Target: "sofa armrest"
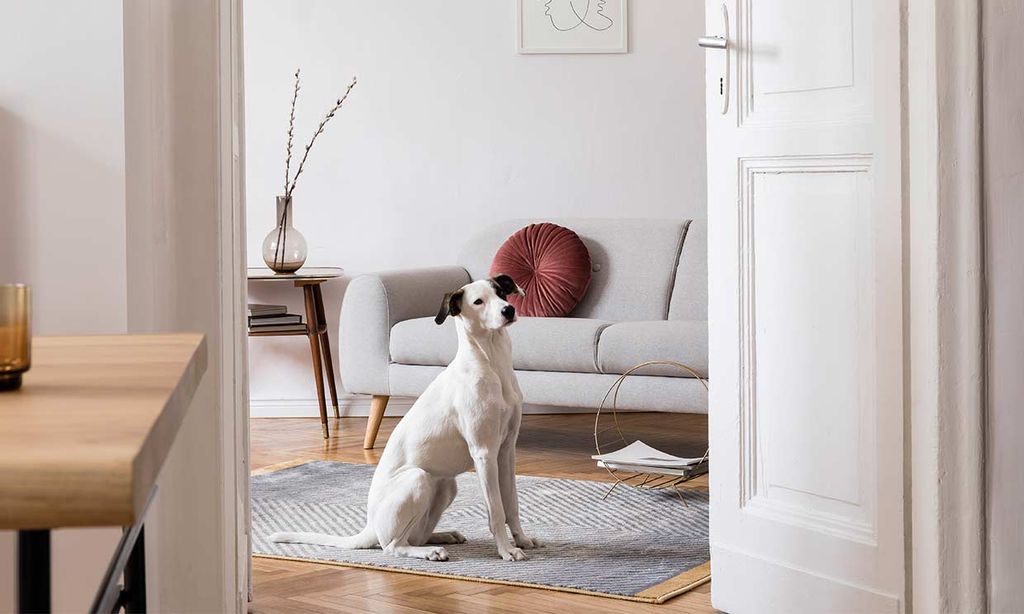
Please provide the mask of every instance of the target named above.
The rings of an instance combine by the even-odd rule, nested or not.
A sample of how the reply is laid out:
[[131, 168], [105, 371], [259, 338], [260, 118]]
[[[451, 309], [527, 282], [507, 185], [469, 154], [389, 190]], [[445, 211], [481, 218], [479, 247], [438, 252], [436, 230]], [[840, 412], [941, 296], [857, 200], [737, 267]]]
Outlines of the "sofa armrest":
[[453, 266], [377, 273], [358, 276], [348, 284], [343, 301], [340, 320], [339, 345], [340, 368], [343, 388], [348, 392], [366, 394], [389, 395], [390, 333], [393, 326], [398, 322], [414, 318], [436, 315], [445, 293], [456, 290], [471, 280], [465, 268]]

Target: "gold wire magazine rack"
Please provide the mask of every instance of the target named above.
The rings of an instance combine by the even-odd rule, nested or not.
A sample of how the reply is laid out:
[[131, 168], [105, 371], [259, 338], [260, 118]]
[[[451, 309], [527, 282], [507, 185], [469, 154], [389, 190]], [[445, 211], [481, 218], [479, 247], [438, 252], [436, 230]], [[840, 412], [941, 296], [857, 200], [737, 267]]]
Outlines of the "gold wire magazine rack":
[[[681, 501], [686, 504], [677, 487], [692, 479], [708, 472], [709, 458], [707, 448], [700, 459], [683, 459], [666, 454], [637, 440], [630, 444], [620, 428], [617, 408], [619, 392], [622, 384], [630, 375], [641, 369], [652, 366], [669, 366], [688, 374], [699, 381], [705, 390], [709, 391], [707, 380], [691, 367], [678, 362], [666, 360], [654, 360], [641, 363], [627, 370], [614, 382], [605, 395], [595, 416], [594, 438], [597, 454], [591, 457], [616, 480], [602, 499], [606, 499], [620, 484], [648, 490], [672, 488], [679, 496]], [[602, 450], [601, 435], [614, 430], [624, 447], [615, 451], [620, 452], [630, 447], [650, 453], [652, 464], [621, 463], [602, 459], [612, 453]], [[601, 429], [601, 413], [607, 414], [610, 409], [612, 425]], [[664, 466], [654, 465], [659, 454], [661, 459], [675, 459]], [[609, 397], [612, 401], [608, 407]]]

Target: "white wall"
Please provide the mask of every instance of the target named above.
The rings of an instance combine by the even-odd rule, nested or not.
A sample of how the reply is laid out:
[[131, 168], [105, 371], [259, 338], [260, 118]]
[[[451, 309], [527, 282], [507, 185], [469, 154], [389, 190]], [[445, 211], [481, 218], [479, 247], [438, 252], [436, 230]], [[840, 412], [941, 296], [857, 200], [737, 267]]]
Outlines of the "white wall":
[[1024, 360], [1024, 260], [1021, 256], [1021, 246], [1024, 242], [1024, 78], [1020, 70], [1020, 60], [1024, 55], [1024, 4], [1016, 0], [990, 0], [982, 3], [984, 70], [983, 74], [985, 230], [986, 234], [986, 278], [988, 289], [988, 379], [987, 472], [989, 496], [987, 504], [989, 537], [990, 609], [997, 614], [1024, 611], [1024, 585], [1021, 581], [1021, 565], [1024, 558], [1024, 525], [1021, 514], [1024, 503], [1024, 414], [1021, 409], [1024, 387], [1021, 371]]
[[[646, 0], [630, 3], [630, 54], [518, 56], [514, 49], [515, 13], [513, 0], [377, 1], [319, 0], [296, 3], [250, 0], [245, 3], [248, 239], [250, 265], [261, 265], [260, 242], [273, 225], [273, 198], [282, 192], [287, 121], [295, 67], [304, 70], [299, 100], [296, 143], [300, 151], [323, 113], [356, 73], [360, 84], [317, 143], [295, 193], [295, 223], [310, 243], [309, 265], [343, 266], [350, 275], [374, 270], [452, 263], [462, 238], [492, 221], [517, 217], [705, 217], [704, 58], [694, 40], [704, 32], [703, 3], [691, 0]], [[251, 391], [254, 415], [282, 414], [290, 410], [315, 416], [307, 342], [303, 338], [259, 339], [250, 342]], [[291, 287], [250, 284], [251, 301], [286, 302], [301, 310], [301, 294]], [[336, 332], [343, 282], [324, 287], [331, 330]]]
[[31, 2], [0, 0], [0, 12], [7, 27], [0, 41], [0, 206], [3, 212], [0, 222], [0, 281], [25, 280], [33, 284], [36, 329], [51, 334], [123, 331], [126, 315], [125, 282], [123, 97], [120, 0], [107, 0], [86, 4], [70, 0]]
[[[126, 328], [126, 287], [122, 35], [121, 0], [25, 2], [18, 0], [0, 0], [0, 18], [6, 26], [0, 43], [0, 282], [24, 282], [32, 285], [34, 330], [38, 334], [120, 333]], [[54, 577], [54, 611], [86, 611], [120, 535], [119, 529], [58, 530], [53, 537]], [[14, 533], [0, 531], [0, 613], [14, 610]]]

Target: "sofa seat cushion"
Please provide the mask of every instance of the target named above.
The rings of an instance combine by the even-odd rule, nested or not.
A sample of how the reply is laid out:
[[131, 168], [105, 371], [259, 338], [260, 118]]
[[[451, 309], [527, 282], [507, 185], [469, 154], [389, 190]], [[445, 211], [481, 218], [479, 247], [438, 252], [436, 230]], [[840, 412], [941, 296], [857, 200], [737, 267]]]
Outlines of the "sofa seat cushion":
[[[508, 329], [512, 339], [514, 368], [524, 370], [598, 373], [596, 356], [598, 339], [602, 331], [613, 323], [600, 320], [576, 318], [544, 318], [522, 317]], [[392, 362], [411, 365], [446, 366], [455, 356], [458, 342], [454, 319], [450, 318], [442, 325], [435, 324], [433, 316], [400, 321], [391, 329], [390, 350]]]
[[[653, 360], [668, 360], [683, 363], [707, 378], [708, 365], [708, 334], [707, 321], [661, 320], [657, 321], [623, 322], [614, 324], [604, 329], [599, 340], [597, 354], [600, 373], [621, 374], [640, 363]], [[675, 377], [693, 377], [674, 367], [661, 365], [642, 368], [634, 373], [642, 375], [657, 375]]]

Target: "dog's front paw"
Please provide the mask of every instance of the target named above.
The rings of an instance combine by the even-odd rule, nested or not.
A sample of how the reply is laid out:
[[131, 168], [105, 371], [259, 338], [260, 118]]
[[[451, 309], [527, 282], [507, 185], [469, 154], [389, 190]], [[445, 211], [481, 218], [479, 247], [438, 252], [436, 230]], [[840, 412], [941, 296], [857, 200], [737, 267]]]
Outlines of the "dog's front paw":
[[507, 561], [522, 561], [527, 559], [526, 555], [520, 548], [516, 547], [517, 548], [512, 548], [505, 552], [500, 553], [502, 558]]
[[513, 536], [514, 540], [516, 546], [523, 549], [534, 549], [543, 547], [543, 543], [539, 540], [522, 535], [517, 536]]
[[449, 559], [448, 553], [444, 547], [439, 547], [435, 548], [432, 548], [430, 552], [426, 555], [426, 560], [433, 561], [448, 561]]

